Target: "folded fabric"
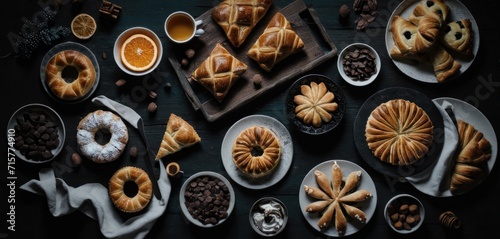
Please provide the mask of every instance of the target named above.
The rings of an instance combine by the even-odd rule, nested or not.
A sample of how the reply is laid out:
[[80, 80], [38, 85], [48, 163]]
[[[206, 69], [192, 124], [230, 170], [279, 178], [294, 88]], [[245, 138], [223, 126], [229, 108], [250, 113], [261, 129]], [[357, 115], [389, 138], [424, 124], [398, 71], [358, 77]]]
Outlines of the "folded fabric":
[[457, 129], [452, 119], [446, 111], [447, 109], [453, 111], [453, 105], [447, 101], [443, 101], [441, 105], [435, 101], [433, 101], [439, 110], [444, 120], [444, 138], [439, 140], [444, 140], [441, 153], [438, 159], [424, 171], [406, 178], [406, 180], [421, 191], [427, 194], [439, 197], [445, 196], [446, 193], [449, 189], [449, 178], [450, 172], [453, 166], [453, 158], [459, 139]]
[[[61, 178], [56, 178], [53, 168], [44, 168], [39, 173], [40, 180], [33, 179], [22, 185], [21, 189], [46, 197], [49, 209], [52, 215], [56, 217], [66, 215], [78, 210], [93, 219], [99, 222], [100, 229], [103, 235], [108, 238], [133, 239], [140, 239], [145, 237], [149, 232], [156, 220], [164, 213], [171, 190], [171, 186], [165, 170], [161, 170], [160, 176], [158, 182], [162, 197], [162, 202], [154, 197], [148, 206], [138, 215], [124, 220], [109, 198], [108, 193], [108, 189], [99, 183], [88, 183], [75, 188], [70, 186]], [[160, 168], [164, 168], [162, 161], [159, 161]]]

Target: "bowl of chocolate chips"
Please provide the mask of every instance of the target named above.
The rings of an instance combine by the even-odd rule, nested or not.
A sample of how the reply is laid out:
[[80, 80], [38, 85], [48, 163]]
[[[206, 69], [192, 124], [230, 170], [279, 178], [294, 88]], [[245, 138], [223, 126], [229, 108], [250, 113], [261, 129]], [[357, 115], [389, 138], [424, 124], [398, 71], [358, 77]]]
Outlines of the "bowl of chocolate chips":
[[337, 62], [337, 67], [340, 74], [343, 79], [350, 84], [356, 86], [365, 86], [373, 82], [377, 77], [380, 71], [381, 65], [380, 57], [376, 51], [370, 46], [366, 44], [362, 43], [354, 43], [347, 46], [343, 49], [339, 55]]
[[16, 157], [27, 162], [32, 163], [39, 164], [48, 162], [54, 159], [62, 150], [65, 139], [65, 127], [63, 122], [58, 113], [51, 108], [42, 104], [34, 103], [23, 106], [14, 112], [9, 121], [7, 131], [7, 136], [9, 147], [9, 156], [12, 150]]
[[223, 223], [230, 215], [234, 208], [235, 202], [235, 195], [234, 190], [229, 181], [223, 175], [209, 171], [203, 171], [192, 175], [184, 182], [180, 190], [179, 198], [181, 209], [185, 218], [191, 223], [197, 226], [205, 228], [214, 227]]

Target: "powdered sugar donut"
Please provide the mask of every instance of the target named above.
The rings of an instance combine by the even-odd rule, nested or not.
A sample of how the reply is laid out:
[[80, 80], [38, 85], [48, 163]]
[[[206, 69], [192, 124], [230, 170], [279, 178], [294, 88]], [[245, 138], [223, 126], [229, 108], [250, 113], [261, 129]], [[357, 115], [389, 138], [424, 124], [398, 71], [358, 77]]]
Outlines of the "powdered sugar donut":
[[[90, 113], [80, 121], [77, 127], [77, 143], [82, 154], [86, 157], [98, 163], [104, 163], [116, 160], [122, 153], [128, 141], [128, 131], [126, 126], [119, 116], [116, 115], [108, 111], [98, 110]], [[109, 142], [102, 144], [96, 142], [95, 137], [96, 132], [103, 129], [108, 130], [111, 135]]]

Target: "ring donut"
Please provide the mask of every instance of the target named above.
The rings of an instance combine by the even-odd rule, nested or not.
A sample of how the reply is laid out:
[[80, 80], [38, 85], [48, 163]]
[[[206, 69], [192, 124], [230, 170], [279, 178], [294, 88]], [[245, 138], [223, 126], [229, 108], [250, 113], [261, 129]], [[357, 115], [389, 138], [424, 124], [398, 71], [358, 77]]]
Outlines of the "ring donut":
[[[143, 170], [139, 168], [131, 166], [127, 166], [116, 171], [109, 181], [109, 195], [114, 205], [120, 210], [124, 212], [131, 213], [140, 211], [146, 207], [149, 203], [152, 197], [152, 183], [147, 173]], [[124, 187], [127, 182], [131, 182], [136, 183], [138, 190], [136, 194], [132, 196], [128, 196], [124, 191]]]
[[[99, 163], [104, 163], [116, 160], [122, 153], [128, 141], [128, 131], [126, 126], [119, 116], [116, 115], [108, 111], [98, 110], [90, 113], [80, 121], [77, 127], [77, 143], [82, 154], [93, 161]], [[108, 130], [111, 135], [109, 142], [103, 145], [99, 144], [95, 139], [96, 133], [103, 129]]]
[[[49, 88], [55, 96], [63, 100], [76, 100], [86, 95], [91, 89], [94, 84], [96, 77], [96, 70], [90, 59], [84, 54], [75, 50], [64, 50], [53, 56], [49, 61], [46, 67], [46, 82]], [[71, 82], [67, 82], [62, 75], [64, 69], [69, 66], [73, 67], [77, 70], [78, 74], [77, 78]]]

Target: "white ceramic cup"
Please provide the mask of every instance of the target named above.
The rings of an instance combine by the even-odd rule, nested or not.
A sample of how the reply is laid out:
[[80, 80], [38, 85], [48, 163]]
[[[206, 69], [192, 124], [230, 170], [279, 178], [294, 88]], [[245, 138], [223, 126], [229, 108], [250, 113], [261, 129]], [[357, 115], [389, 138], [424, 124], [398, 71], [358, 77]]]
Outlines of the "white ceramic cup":
[[197, 27], [202, 24], [202, 20], [195, 20], [189, 13], [182, 11], [177, 11], [170, 14], [167, 18], [164, 25], [165, 30], [166, 34], [170, 40], [176, 43], [185, 43], [189, 41], [196, 36], [200, 36], [206, 32], [202, 29]]

